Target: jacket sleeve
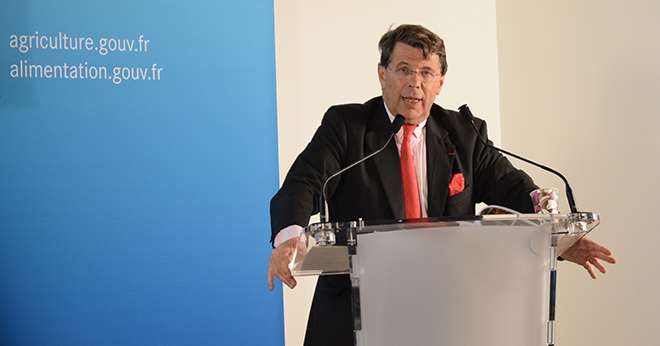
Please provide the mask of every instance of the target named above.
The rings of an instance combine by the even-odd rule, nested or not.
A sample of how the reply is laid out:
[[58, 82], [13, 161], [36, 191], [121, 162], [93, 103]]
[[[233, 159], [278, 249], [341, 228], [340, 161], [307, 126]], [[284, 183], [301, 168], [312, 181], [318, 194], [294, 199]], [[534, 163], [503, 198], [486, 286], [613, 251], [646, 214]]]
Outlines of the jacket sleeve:
[[[529, 193], [538, 188], [527, 174], [521, 170], [516, 168], [498, 151], [484, 145], [477, 139], [474, 156], [475, 197], [477, 202], [483, 202], [487, 204], [492, 204], [504, 206], [525, 213], [533, 213], [533, 205]], [[481, 135], [492, 146], [492, 141], [487, 139], [487, 131], [485, 121], [475, 119], [475, 124]]]
[[[271, 229], [271, 244], [279, 231], [287, 226], [294, 225], [306, 226], [311, 215], [318, 213], [320, 209], [318, 204], [322, 186], [326, 178], [341, 168], [347, 142], [347, 132], [346, 123], [336, 107], [331, 107], [325, 114], [321, 124], [315, 133], [310, 142], [293, 163], [280, 189], [271, 200], [270, 205]], [[337, 183], [333, 179], [333, 184], [328, 186], [326, 192], [328, 196], [332, 195], [333, 190]]]

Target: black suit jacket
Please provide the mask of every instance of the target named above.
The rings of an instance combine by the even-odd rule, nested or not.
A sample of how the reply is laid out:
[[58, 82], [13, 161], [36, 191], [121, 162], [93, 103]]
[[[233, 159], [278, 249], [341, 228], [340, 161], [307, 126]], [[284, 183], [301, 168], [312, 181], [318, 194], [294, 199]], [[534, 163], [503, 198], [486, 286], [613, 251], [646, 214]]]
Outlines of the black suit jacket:
[[[446, 110], [434, 104], [426, 124], [427, 175], [428, 183], [428, 217], [474, 215], [474, 204], [480, 202], [501, 205], [524, 212], [532, 212], [533, 208], [529, 194], [536, 187], [529, 176], [512, 166], [509, 161], [498, 152], [483, 145], [468, 122], [459, 113]], [[318, 198], [324, 180], [332, 174], [382, 147], [390, 136], [391, 126], [381, 97], [376, 97], [363, 104], [340, 105], [329, 108], [311, 141], [294, 162], [281, 188], [271, 200], [271, 212], [272, 242], [277, 232], [292, 224], [306, 226], [311, 216], [319, 211]], [[337, 177], [328, 185], [327, 192], [331, 221], [404, 219], [404, 214], [402, 185], [398, 150], [393, 139], [384, 151]], [[320, 277], [315, 294], [306, 337], [305, 345], [352, 345], [352, 335], [349, 282], [347, 276]], [[462, 171], [465, 181], [465, 190], [448, 198], [448, 185], [452, 175]], [[483, 138], [487, 137], [485, 121], [475, 118], [475, 123]]]

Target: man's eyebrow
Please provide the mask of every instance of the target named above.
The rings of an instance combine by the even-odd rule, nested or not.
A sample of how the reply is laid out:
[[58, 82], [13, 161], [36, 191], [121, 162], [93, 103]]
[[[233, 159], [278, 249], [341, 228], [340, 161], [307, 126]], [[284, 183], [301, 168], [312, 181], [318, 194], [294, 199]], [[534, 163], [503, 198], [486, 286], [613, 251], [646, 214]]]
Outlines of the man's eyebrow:
[[[405, 61], [400, 61], [395, 65], [396, 67], [407, 66], [411, 66], [411, 64]], [[433, 68], [428, 66], [424, 66], [419, 68], [420, 71], [426, 71], [435, 72]]]

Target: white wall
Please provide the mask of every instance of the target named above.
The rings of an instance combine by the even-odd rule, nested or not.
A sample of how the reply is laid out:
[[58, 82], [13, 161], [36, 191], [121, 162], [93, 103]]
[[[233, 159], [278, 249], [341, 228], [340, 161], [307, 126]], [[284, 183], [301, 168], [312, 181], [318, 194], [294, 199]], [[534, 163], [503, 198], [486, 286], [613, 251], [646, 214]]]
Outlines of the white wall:
[[[503, 142], [505, 147], [543, 161], [563, 172], [571, 182], [579, 209], [601, 213], [602, 223], [591, 236], [614, 249], [620, 263], [612, 267], [607, 275], [595, 281], [589, 279], [582, 268], [569, 264], [560, 264], [558, 307], [558, 345], [660, 345], [657, 334], [660, 306], [660, 268], [656, 255], [660, 237], [655, 214], [660, 201], [660, 143], [657, 138], [660, 125], [660, 2], [652, 0], [565, 0], [551, 1], [497, 0], [497, 9]], [[541, 185], [563, 188], [559, 180], [530, 169]]]
[[[282, 180], [295, 157], [305, 146], [320, 123], [322, 115], [330, 105], [351, 102], [362, 102], [381, 94], [376, 72], [379, 58], [377, 43], [383, 33], [392, 25], [415, 23], [424, 25], [445, 39], [449, 67], [444, 89], [436, 102], [453, 110], [463, 103], [469, 103], [474, 112], [488, 121], [490, 137], [498, 144], [500, 138], [498, 74], [496, 31], [495, 0], [381, 1], [331, 1], [287, 0], [275, 2], [279, 153], [280, 175]], [[286, 339], [286, 345], [301, 345], [314, 284], [313, 280], [299, 280], [299, 287], [292, 291], [285, 288], [284, 296]]]

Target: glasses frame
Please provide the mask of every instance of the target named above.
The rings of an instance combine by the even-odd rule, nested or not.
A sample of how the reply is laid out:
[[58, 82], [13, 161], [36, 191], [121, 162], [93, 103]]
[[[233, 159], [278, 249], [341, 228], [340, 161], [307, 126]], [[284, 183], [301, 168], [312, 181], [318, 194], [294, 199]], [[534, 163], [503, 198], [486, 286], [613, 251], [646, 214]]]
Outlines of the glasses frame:
[[404, 80], [409, 80], [413, 76], [419, 75], [420, 79], [425, 83], [431, 83], [441, 76], [441, 74], [435, 72], [429, 68], [417, 69], [413, 69], [408, 66], [403, 65], [396, 68], [392, 68], [388, 67], [388, 69], [396, 75], [400, 79]]

